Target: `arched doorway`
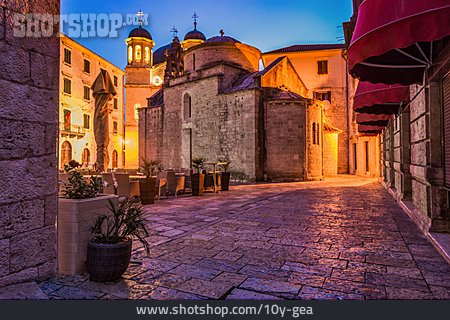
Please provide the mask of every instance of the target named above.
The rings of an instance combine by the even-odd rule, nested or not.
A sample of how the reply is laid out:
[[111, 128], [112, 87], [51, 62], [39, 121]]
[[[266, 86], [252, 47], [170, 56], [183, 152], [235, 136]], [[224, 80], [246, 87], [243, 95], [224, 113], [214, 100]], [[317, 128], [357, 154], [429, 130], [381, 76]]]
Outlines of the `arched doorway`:
[[61, 146], [61, 153], [60, 162], [61, 168], [64, 168], [64, 165], [67, 165], [72, 159], [72, 148], [71, 144], [67, 141], [65, 141]]
[[118, 153], [115, 149], [112, 153], [112, 168], [118, 168]]
[[90, 162], [90, 153], [89, 149], [85, 148], [84, 150], [83, 148], [82, 159], [82, 163], [83, 167], [88, 167]]

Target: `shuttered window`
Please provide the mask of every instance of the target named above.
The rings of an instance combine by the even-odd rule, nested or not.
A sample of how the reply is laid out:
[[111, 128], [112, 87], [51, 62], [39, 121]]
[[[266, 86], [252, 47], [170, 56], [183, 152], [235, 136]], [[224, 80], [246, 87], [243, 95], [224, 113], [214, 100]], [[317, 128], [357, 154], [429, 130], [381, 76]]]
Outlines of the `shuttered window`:
[[450, 189], [450, 75], [447, 75], [443, 81], [443, 92], [444, 126], [444, 147], [445, 169], [445, 186]]

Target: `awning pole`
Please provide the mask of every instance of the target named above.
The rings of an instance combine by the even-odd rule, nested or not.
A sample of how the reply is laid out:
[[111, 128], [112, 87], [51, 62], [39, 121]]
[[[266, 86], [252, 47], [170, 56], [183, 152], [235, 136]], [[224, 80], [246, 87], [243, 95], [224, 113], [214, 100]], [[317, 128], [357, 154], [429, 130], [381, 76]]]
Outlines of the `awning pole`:
[[427, 60], [426, 58], [427, 61], [424, 61], [418, 58], [413, 56], [414, 55], [408, 54], [409, 53], [403, 51], [403, 50], [396, 48], [395, 49], [396, 51], [401, 53], [406, 56], [416, 61], [424, 64], [424, 65], [428, 64], [428, 58]]

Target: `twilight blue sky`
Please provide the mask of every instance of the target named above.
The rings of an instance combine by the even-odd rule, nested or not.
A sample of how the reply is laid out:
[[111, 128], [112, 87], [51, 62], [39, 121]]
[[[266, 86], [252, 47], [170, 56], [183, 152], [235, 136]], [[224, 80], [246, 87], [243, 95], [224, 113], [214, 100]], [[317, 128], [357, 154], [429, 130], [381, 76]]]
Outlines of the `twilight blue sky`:
[[[343, 36], [341, 25], [343, 21], [347, 21], [352, 13], [351, 0], [224, 0], [220, 1], [202, 0], [120, 0], [61, 0], [61, 14], [78, 13], [109, 13], [134, 14], [140, 9], [149, 15], [149, 24], [146, 28], [150, 31], [157, 48], [170, 42], [172, 37], [170, 30], [175, 25], [179, 31], [179, 36], [181, 40], [187, 32], [193, 29], [192, 15], [195, 10], [199, 16], [198, 27], [208, 38], [219, 34], [219, 30], [223, 29], [225, 33], [245, 43], [255, 46], [263, 52], [294, 44], [305, 43], [337, 43], [336, 37]], [[118, 38], [81, 38], [74, 39], [123, 69], [126, 64], [126, 49], [124, 41], [132, 27], [124, 27], [119, 30]]]

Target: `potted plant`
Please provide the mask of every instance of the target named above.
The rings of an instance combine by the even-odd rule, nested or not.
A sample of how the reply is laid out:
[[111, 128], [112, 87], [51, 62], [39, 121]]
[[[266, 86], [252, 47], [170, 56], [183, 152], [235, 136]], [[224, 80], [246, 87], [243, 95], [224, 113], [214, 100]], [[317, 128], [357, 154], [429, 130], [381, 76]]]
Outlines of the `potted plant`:
[[160, 162], [156, 160], [149, 160], [142, 158], [142, 163], [141, 171], [147, 178], [139, 180], [140, 192], [140, 200], [143, 205], [153, 204], [156, 194], [156, 173], [158, 169]]
[[90, 239], [89, 226], [95, 219], [97, 214], [108, 213], [107, 205], [108, 201], [117, 202], [117, 196], [113, 195], [102, 195], [102, 179], [94, 176], [85, 177], [75, 169], [80, 165], [76, 161], [72, 161], [64, 167], [67, 177], [67, 181], [61, 183], [61, 196], [58, 201], [58, 214], [57, 218], [58, 228], [58, 272], [62, 274], [72, 275], [84, 272], [86, 270], [87, 252], [87, 244]]
[[91, 233], [96, 236], [89, 241], [87, 252], [87, 267], [91, 281], [106, 282], [119, 280], [128, 267], [131, 256], [133, 238], [139, 239], [148, 255], [149, 251], [149, 245], [145, 238], [149, 235], [144, 223], [142, 207], [138, 205], [135, 199], [127, 198], [116, 206], [113, 202], [109, 201], [109, 205], [110, 215], [101, 214], [95, 220], [90, 229]]
[[192, 166], [196, 171], [197, 172], [191, 174], [192, 191], [192, 195], [195, 196], [200, 196], [203, 194], [204, 184], [204, 179], [205, 175], [201, 173], [202, 169], [204, 168], [206, 159], [201, 157], [197, 157], [192, 159]]
[[219, 159], [219, 165], [222, 167], [223, 171], [221, 174], [221, 190], [223, 191], [227, 191], [229, 190], [230, 178], [230, 172], [228, 172], [228, 168], [231, 162], [230, 160], [226, 159]]

